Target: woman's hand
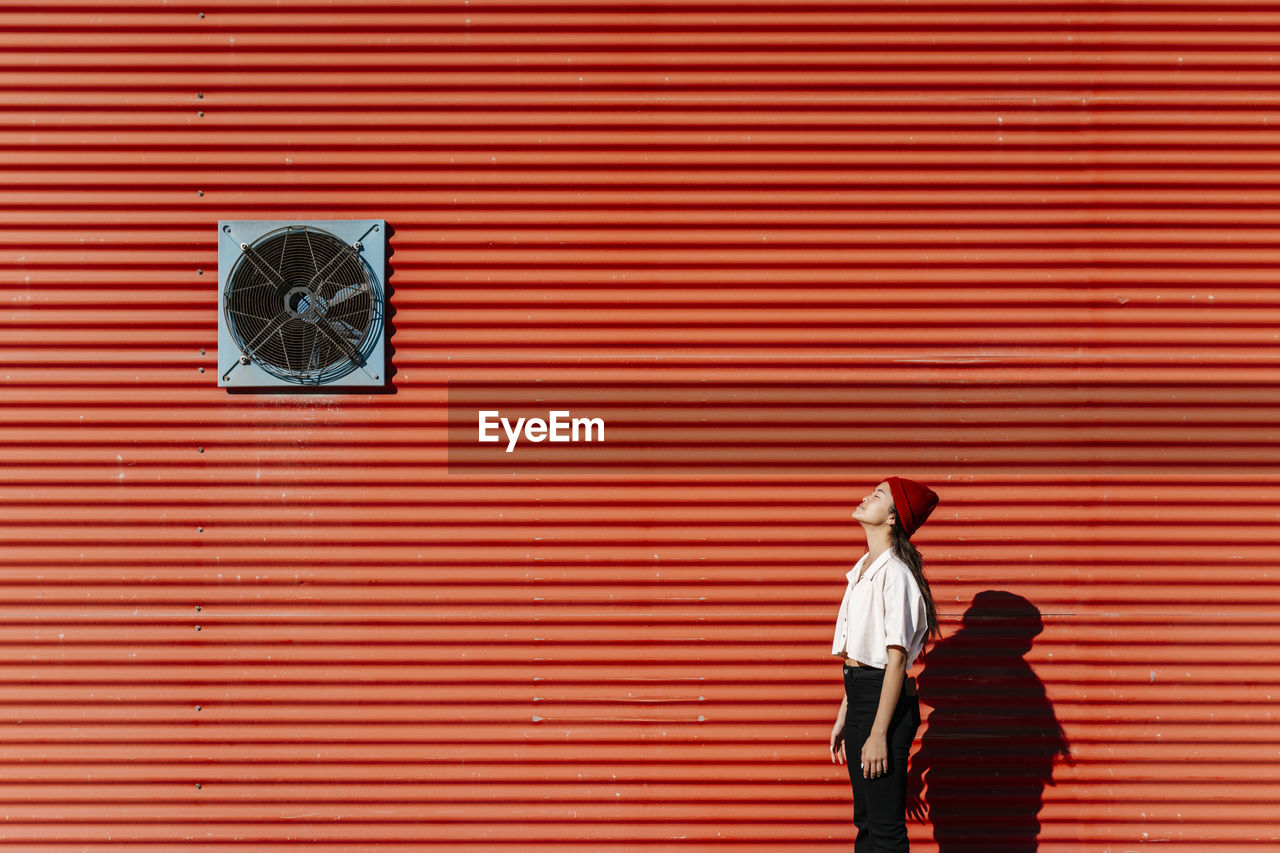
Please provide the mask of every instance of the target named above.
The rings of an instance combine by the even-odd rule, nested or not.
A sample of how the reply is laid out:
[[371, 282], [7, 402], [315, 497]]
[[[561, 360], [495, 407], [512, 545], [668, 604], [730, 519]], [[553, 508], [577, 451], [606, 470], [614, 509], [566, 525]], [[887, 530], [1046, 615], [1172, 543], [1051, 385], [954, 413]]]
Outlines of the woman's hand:
[[861, 754], [861, 761], [864, 778], [876, 778], [887, 773], [887, 733], [878, 733], [874, 729], [862, 747]]
[[831, 755], [833, 763], [839, 764], [843, 765], [846, 761], [845, 742], [844, 732], [845, 720], [843, 715], [837, 717], [832, 729], [830, 737], [830, 745]]

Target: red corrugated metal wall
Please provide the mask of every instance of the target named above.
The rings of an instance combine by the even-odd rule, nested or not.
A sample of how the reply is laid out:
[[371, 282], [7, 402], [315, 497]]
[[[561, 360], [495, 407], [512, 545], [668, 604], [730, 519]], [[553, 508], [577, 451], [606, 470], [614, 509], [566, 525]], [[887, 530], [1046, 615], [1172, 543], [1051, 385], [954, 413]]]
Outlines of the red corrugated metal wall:
[[[1126, 850], [1151, 841], [1183, 853], [1267, 849], [1276, 844], [1277, 511], [1277, 204], [1276, 5], [1198, 2], [977, 4], [456, 2], [104, 3], [0, 3], [0, 287], [5, 321], [0, 343], [0, 841], [29, 850], [310, 849], [595, 850], [838, 850], [851, 846], [851, 795], [825, 744], [841, 687], [827, 649], [844, 576], [863, 544], [847, 513], [877, 479], [894, 472], [933, 484], [943, 504], [919, 537], [947, 638], [916, 670], [926, 703], [914, 765], [923, 772], [931, 819], [911, 825], [913, 850]], [[393, 226], [394, 395], [230, 395], [216, 387], [217, 220], [384, 218]], [[448, 390], [490, 381], [496, 401], [543, 381], [621, 400], [609, 417], [640, 422], [668, 395], [697, 394], [714, 431], [687, 445], [677, 429], [657, 429], [644, 461], [617, 447], [609, 468], [449, 469]]]

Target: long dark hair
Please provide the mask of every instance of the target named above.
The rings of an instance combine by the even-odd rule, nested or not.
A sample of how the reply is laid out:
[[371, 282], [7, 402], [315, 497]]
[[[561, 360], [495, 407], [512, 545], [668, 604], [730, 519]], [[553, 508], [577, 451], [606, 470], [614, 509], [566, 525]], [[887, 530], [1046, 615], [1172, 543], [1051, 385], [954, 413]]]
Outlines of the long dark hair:
[[928, 629], [926, 641], [931, 637], [935, 640], [941, 637], [934, 600], [923, 570], [923, 558], [919, 551], [909, 539], [909, 535], [903, 526], [895, 507], [893, 524], [891, 530], [892, 547], [896, 553], [908, 566], [920, 589], [926, 604]]

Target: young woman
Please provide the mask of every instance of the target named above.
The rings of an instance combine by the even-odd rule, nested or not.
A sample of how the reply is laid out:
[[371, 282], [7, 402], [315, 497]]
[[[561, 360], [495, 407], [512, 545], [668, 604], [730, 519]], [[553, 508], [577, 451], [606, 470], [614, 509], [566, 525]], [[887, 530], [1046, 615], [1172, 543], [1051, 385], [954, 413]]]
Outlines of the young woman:
[[[837, 620], [832, 653], [843, 658], [845, 695], [830, 734], [831, 760], [848, 766], [854, 797], [854, 822], [857, 828], [855, 853], [906, 853], [909, 849], [906, 821], [907, 757], [920, 721], [919, 699], [905, 675], [920, 654], [929, 635], [940, 636], [933, 599], [922, 569], [922, 557], [909, 540], [937, 505], [937, 494], [927, 487], [907, 479], [890, 476], [865, 497], [852, 514], [866, 533], [867, 551], [847, 575], [847, 585]], [[857, 769], [846, 749], [860, 758]]]

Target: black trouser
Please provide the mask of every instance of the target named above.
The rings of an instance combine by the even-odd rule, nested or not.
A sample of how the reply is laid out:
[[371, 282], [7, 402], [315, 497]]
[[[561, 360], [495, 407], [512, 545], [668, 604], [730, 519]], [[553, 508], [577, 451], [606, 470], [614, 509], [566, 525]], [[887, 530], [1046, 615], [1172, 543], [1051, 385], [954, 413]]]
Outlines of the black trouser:
[[862, 746], [869, 736], [876, 715], [885, 673], [884, 669], [852, 667], [845, 665], [844, 670], [845, 689], [848, 702], [845, 726], [845, 750], [854, 799], [854, 822], [857, 829], [855, 853], [907, 853], [909, 846], [906, 824], [906, 797], [908, 757], [920, 721], [919, 696], [906, 696], [904, 683], [890, 721], [887, 739], [888, 754], [886, 773], [874, 778], [865, 778], [859, 765]]

